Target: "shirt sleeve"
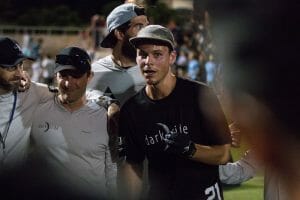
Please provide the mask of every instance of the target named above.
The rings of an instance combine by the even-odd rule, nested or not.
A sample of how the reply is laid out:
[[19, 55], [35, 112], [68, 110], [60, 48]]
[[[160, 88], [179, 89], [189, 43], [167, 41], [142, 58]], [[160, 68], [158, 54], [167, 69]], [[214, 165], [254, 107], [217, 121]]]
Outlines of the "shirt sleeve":
[[212, 90], [212, 89], [202, 86], [197, 93], [198, 95], [198, 104], [200, 112], [203, 116], [205, 120], [205, 126], [208, 133], [208, 138], [210, 145], [217, 145], [230, 144], [231, 142], [230, 132], [228, 126], [225, 116], [218, 99], [217, 97]]
[[231, 163], [228, 163], [224, 165], [220, 165], [219, 168], [220, 179], [222, 183], [229, 184], [239, 184], [248, 180], [254, 177], [258, 168], [259, 168], [257, 163], [254, 157], [250, 151], [247, 151], [243, 157], [239, 160], [235, 162]]
[[50, 92], [48, 86], [45, 84], [33, 82], [31, 82], [30, 90], [31, 88], [35, 94], [38, 98], [39, 101], [37, 102], [41, 103], [45, 102], [53, 98], [54, 97], [54, 93]]

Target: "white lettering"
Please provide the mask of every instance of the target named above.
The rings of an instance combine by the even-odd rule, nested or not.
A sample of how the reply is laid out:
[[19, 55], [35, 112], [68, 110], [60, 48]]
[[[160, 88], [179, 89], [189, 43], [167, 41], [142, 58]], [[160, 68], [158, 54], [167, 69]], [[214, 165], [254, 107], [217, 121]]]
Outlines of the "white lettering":
[[153, 145], [162, 142], [166, 136], [164, 135], [168, 133], [169, 130], [172, 133], [188, 134], [188, 127], [185, 125], [180, 124], [174, 125], [172, 129], [170, 129], [165, 125], [161, 123], [157, 123], [160, 125], [164, 125], [162, 126], [167, 128], [159, 129], [158, 128], [158, 132], [153, 134], [146, 134], [145, 137], [145, 144], [149, 146], [149, 145]]
[[183, 133], [188, 134], [188, 127], [187, 126], [183, 126]]

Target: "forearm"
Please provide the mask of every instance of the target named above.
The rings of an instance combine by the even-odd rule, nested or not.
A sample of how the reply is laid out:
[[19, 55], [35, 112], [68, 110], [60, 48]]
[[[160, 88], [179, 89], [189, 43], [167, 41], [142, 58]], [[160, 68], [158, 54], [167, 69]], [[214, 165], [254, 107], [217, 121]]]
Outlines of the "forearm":
[[107, 146], [106, 150], [105, 167], [105, 174], [106, 186], [109, 197], [113, 197], [115, 194], [117, 189], [116, 187], [117, 169], [116, 163], [114, 163], [113, 164], [109, 146], [108, 148]]
[[142, 164], [132, 164], [125, 162], [125, 163], [122, 167], [121, 171], [122, 175], [121, 187], [122, 187], [125, 193], [123, 197], [122, 198], [130, 200], [136, 200], [140, 199], [142, 190], [142, 179], [143, 169]]
[[230, 155], [229, 151], [230, 149], [230, 144], [222, 145], [208, 146], [197, 144], [195, 144], [196, 150], [195, 154], [193, 155], [191, 159], [195, 161], [202, 162], [208, 164], [217, 165], [224, 164], [227, 162], [228, 162]]

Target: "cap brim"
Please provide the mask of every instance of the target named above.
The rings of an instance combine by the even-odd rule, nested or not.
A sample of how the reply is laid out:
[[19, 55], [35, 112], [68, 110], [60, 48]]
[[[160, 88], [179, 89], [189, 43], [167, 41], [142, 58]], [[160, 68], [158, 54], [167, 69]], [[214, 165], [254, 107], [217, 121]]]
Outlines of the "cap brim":
[[70, 65], [60, 65], [58, 64], [55, 69], [54, 72], [56, 73], [63, 70], [71, 69], [76, 70], [76, 68], [74, 66]]
[[106, 48], [112, 48], [112, 43], [113, 31], [111, 31], [102, 41], [100, 44], [101, 47]]
[[1, 66], [6, 67], [11, 67], [15, 66], [23, 61], [28, 59], [29, 60], [34, 60], [36, 59], [23, 55], [21, 56], [20, 56], [13, 61], [9, 64], [1, 64]]
[[130, 43], [136, 48], [138, 48], [138, 46], [143, 44], [147, 44], [151, 43], [149, 44], [161, 45], [165, 45], [171, 47], [173, 50], [174, 48], [174, 47], [170, 42], [170, 41], [162, 39], [157, 38], [145, 37], [134, 37], [129, 39]]

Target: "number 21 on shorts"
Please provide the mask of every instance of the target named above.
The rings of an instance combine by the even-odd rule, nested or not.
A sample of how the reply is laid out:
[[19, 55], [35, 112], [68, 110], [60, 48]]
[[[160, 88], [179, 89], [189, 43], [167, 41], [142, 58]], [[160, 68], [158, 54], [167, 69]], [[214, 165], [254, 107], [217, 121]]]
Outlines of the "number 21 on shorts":
[[221, 200], [220, 190], [218, 184], [219, 183], [215, 183], [214, 185], [209, 187], [205, 189], [205, 195], [207, 195], [207, 200]]

